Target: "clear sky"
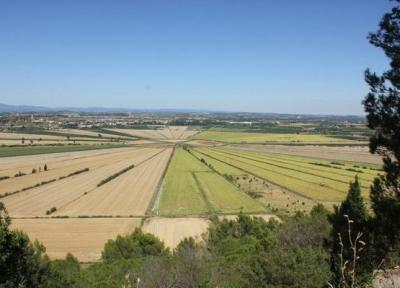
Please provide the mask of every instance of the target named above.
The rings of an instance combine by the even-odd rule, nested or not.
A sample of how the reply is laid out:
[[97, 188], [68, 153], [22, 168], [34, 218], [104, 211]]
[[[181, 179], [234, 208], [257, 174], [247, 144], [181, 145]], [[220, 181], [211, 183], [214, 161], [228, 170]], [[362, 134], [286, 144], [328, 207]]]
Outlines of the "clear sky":
[[174, 108], [266, 112], [329, 114], [363, 114], [361, 103], [368, 90], [362, 76], [367, 66], [380, 73], [388, 64], [381, 51], [369, 44], [366, 38], [368, 32], [376, 30], [380, 17], [394, 4], [384, 0], [263, 0], [222, 1], [216, 0], [165, 0], [161, 1], [141, 0], [82, 0], [16, 1], [0, 0], [0, 103], [50, 106], [152, 108]]

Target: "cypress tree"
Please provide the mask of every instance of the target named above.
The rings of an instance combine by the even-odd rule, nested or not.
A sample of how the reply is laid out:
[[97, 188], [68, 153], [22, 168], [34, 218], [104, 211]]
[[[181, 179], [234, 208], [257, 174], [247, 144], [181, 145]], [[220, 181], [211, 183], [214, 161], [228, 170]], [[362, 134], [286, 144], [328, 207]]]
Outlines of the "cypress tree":
[[[329, 244], [331, 251], [331, 269], [335, 277], [334, 282], [339, 283], [342, 276], [340, 256], [341, 252], [343, 259], [351, 261], [353, 256], [353, 251], [350, 244], [349, 233], [352, 240], [356, 238], [358, 233], [363, 233], [361, 240], [366, 241], [368, 237], [367, 230], [368, 212], [362, 196], [358, 178], [356, 175], [355, 181], [350, 183], [349, 189], [346, 199], [338, 206], [334, 206], [334, 212], [327, 217], [332, 226], [331, 238], [329, 240]], [[369, 271], [366, 259], [361, 259], [360, 263], [357, 263], [357, 274], [362, 274], [365, 272]], [[349, 220], [351, 220], [351, 229], [349, 232]], [[366, 257], [365, 252], [364, 255], [357, 255], [361, 258]]]

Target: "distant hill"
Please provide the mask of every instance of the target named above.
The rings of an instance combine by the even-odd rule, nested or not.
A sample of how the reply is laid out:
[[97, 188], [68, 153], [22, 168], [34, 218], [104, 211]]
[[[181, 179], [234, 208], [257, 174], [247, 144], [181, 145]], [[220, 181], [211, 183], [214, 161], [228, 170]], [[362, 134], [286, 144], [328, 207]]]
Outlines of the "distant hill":
[[0, 112], [4, 113], [5, 112], [21, 112], [19, 113], [28, 112], [46, 112], [53, 111], [51, 108], [39, 106], [18, 105], [9, 105], [0, 103]]
[[306, 120], [329, 120], [352, 121], [364, 121], [366, 117], [357, 115], [320, 115], [316, 114], [312, 115], [308, 114], [296, 114], [274, 113], [246, 112], [234, 111], [236, 112], [218, 111], [214, 111], [195, 109], [143, 109], [121, 108], [88, 107], [48, 107], [40, 106], [18, 105], [9, 105], [0, 103], [0, 113], [27, 113], [50, 112], [66, 112], [89, 113], [148, 113], [171, 114], [177, 114], [181, 113], [186, 114], [202, 114], [205, 116], [217, 117], [223, 119], [236, 119], [238, 118], [242, 121], [252, 121], [256, 119], [283, 120], [303, 121]]
[[168, 112], [172, 113], [176, 112], [185, 113], [194, 113], [203, 112], [203, 111], [192, 109], [193, 110], [187, 109], [141, 109], [119, 108], [115, 108], [93, 107], [47, 107], [41, 106], [19, 105], [9, 105], [0, 103], [0, 113], [17, 113], [40, 112], [74, 112], [97, 113], [117, 113], [140, 112]]

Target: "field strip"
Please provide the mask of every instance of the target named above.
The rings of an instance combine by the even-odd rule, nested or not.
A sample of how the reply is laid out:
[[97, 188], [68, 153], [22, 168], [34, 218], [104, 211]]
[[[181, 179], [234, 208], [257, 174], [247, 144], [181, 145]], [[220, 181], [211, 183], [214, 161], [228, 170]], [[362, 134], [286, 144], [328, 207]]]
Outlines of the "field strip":
[[[285, 173], [274, 171], [276, 170], [266, 168], [262, 166], [256, 165], [252, 163], [248, 163], [244, 161], [234, 158], [223, 155], [224, 158], [241, 163], [245, 165], [246, 165], [258, 168], [265, 171], [284, 176], [285, 177], [298, 180], [299, 181], [319, 186], [319, 183], [318, 183], [291, 175], [289, 175]], [[345, 191], [330, 187], [327, 185], [325, 186], [328, 187], [328, 188], [340, 193], [345, 193]], [[250, 173], [250, 170], [246, 169], [244, 169], [246, 172], [253, 175], [253, 173]], [[231, 164], [233, 166], [237, 168], [238, 168], [238, 166]], [[217, 158], [215, 158], [221, 161], [223, 161]], [[225, 162], [223, 163], [227, 163], [229, 162]], [[254, 175], [258, 177], [256, 174]], [[219, 154], [218, 152], [215, 153]], [[205, 154], [208, 155], [210, 154]]]
[[[204, 165], [206, 166], [217, 175], [218, 175], [223, 179], [232, 185], [235, 186], [235, 190], [236, 189], [236, 185], [230, 181], [222, 174], [218, 171], [212, 166], [208, 166], [207, 164], [202, 162], [196, 155], [195, 156], [191, 150], [189, 153]], [[206, 200], [211, 204], [203, 188], [200, 185], [200, 189], [203, 190], [204, 195]], [[249, 195], [240, 189], [237, 189], [240, 193], [242, 193], [247, 196], [249, 196]], [[213, 213], [216, 209], [216, 208], [211, 206]], [[198, 182], [199, 184], [200, 182], [195, 174], [197, 183]], [[265, 206], [264, 208], [266, 208]]]
[[45, 181], [43, 181], [34, 185], [23, 188], [21, 190], [17, 190], [12, 192], [7, 192], [4, 194], [0, 194], [0, 199], [3, 198], [19, 193], [27, 191], [31, 189], [37, 188], [37, 187], [52, 183], [56, 181], [59, 181], [69, 177], [72, 177], [88, 171], [89, 171], [89, 168], [83, 168], [85, 169], [78, 170], [67, 175], [60, 176], [60, 177]]
[[382, 165], [382, 160], [380, 157], [369, 152], [368, 146], [337, 146], [335, 147], [322, 145], [318, 146], [304, 145], [300, 146], [288, 145], [274, 145], [252, 144], [244, 145], [230, 144], [225, 147], [236, 150], [257, 152], [264, 153], [262, 152], [291, 156], [316, 158], [321, 160], [334, 161], [341, 161], [363, 163], [363, 164]]
[[175, 138], [169, 126], [167, 126], [167, 131], [169, 132], [170, 136], [171, 137], [167, 137], [171, 139], [175, 139]]
[[155, 206], [156, 214], [164, 216], [194, 215], [207, 214], [208, 209], [203, 197], [191, 174], [191, 171], [209, 171], [209, 169], [200, 164], [196, 159], [183, 149], [179, 147], [177, 147], [171, 161], [162, 184], [158, 205]]
[[[234, 158], [227, 156], [226, 155], [226, 154], [219, 151], [213, 151], [218, 154], [223, 154], [222, 158], [223, 157], [224, 157], [233, 161], [239, 162], [245, 164], [245, 165], [249, 165], [260, 169], [266, 171], [276, 174], [291, 178], [291, 179], [295, 179], [299, 181], [315, 185], [320, 185], [319, 183], [299, 177], [284, 173], [285, 172], [279, 172], [271, 168], [268, 168], [251, 163], [245, 162], [245, 161]], [[326, 184], [324, 186], [334, 191], [344, 194], [347, 192], [336, 188], [332, 187]], [[313, 177], [315, 177], [323, 179], [323, 177], [308, 174]], [[246, 159], [256, 162], [261, 163], [258, 161], [253, 160], [249, 159]], [[308, 173], [305, 173], [297, 171], [297, 172], [302, 173], [306, 175]], [[271, 165], [269, 166], [273, 166], [275, 165]], [[286, 168], [282, 168], [280, 169], [284, 169]], [[262, 161], [261, 164], [263, 164]]]
[[315, 202], [315, 199], [309, 196], [297, 191], [292, 190], [286, 187], [275, 182], [265, 178], [260, 175], [255, 174], [247, 170], [227, 162], [212, 156], [201, 151], [197, 151], [200, 153], [215, 160], [225, 164], [231, 166], [248, 174], [259, 178], [274, 185], [283, 189], [288, 192]]
[[[161, 136], [161, 138], [162, 138], [167, 140], [171, 138], [168, 137], [159, 130], [157, 130], [159, 129], [155, 130], [157, 134]], [[163, 139], [159, 139], [161, 140]]]
[[106, 218], [120, 218], [122, 219], [137, 218], [141, 219], [145, 217], [142, 215], [130, 215], [126, 216], [122, 215], [82, 215], [78, 216], [25, 216], [9, 217], [12, 219], [82, 219], [95, 218], [99, 219]]
[[141, 223], [141, 219], [137, 218], [74, 218], [68, 219], [14, 219], [12, 223], [12, 229], [20, 229], [26, 232], [32, 241], [36, 239], [43, 243], [46, 247], [46, 252], [51, 259], [64, 259], [67, 253], [72, 253], [81, 262], [91, 262], [100, 260], [102, 251], [106, 242], [111, 239], [115, 239], [119, 235], [126, 235], [133, 232], [136, 227], [140, 227]]
[[177, 148], [176, 153], [169, 167], [158, 208], [159, 214], [166, 216], [195, 215], [206, 215], [212, 213], [237, 213], [242, 211], [250, 213], [265, 212], [265, 207], [260, 203], [239, 189], [225, 178], [211, 169], [192, 154], [183, 148]]
[[191, 174], [202, 196], [207, 206], [208, 210], [209, 213], [213, 213], [215, 209], [214, 210], [213, 206], [209, 200], [197, 176], [196, 173], [210, 173], [208, 172], [200, 172], [192, 171]]
[[[83, 197], [86, 196], [92, 192], [99, 188], [99, 186], [97, 186], [92, 189], [77, 197], [64, 205], [60, 206], [57, 214], [62, 214], [62, 212], [60, 211], [67, 209], [68, 206], [79, 200]], [[136, 164], [134, 168], [133, 169], [140, 167], [143, 164], [152, 159], [156, 157], [162, 153], [166, 151], [167, 148], [161, 151], [160, 151], [153, 155], [148, 158], [147, 158]]]
[[[340, 167], [340, 169], [335, 169], [332, 167], [319, 166], [317, 169], [310, 161], [322, 161], [325, 165], [325, 162], [332, 163], [332, 161], [323, 160], [318, 158], [305, 157], [293, 156], [289, 156], [281, 154], [264, 152], [256, 152], [250, 151], [246, 152], [242, 151], [236, 151], [232, 149], [224, 149], [224, 151], [229, 151], [236, 155], [244, 155], [248, 157], [256, 157], [259, 159], [264, 159], [267, 161], [273, 159], [274, 161], [288, 165], [300, 167], [309, 169], [317, 171], [323, 171], [327, 172], [331, 174], [353, 178], [355, 173], [350, 171], [344, 168]], [[373, 172], [368, 169], [362, 169], [363, 173], [359, 173], [359, 178], [368, 181], [372, 181], [377, 174]], [[347, 166], [349, 165], [354, 166], [354, 163], [346, 163], [342, 165]], [[362, 165], [360, 162], [356, 164]], [[212, 149], [215, 150], [221, 150], [219, 149]]]
[[[348, 185], [351, 180], [348, 181], [335, 178], [332, 178], [328, 176], [319, 174], [314, 172], [310, 172], [305, 170], [300, 170], [293, 168], [287, 166], [297, 166], [288, 164], [285, 166], [280, 165], [272, 163], [266, 160], [261, 160], [255, 159], [251, 157], [245, 156], [242, 153], [240, 156], [237, 154], [227, 152], [224, 150], [219, 150], [221, 149], [216, 150], [212, 149], [214, 151], [218, 151], [225, 154], [232, 156], [239, 157], [249, 160], [254, 161], [259, 163], [263, 163], [268, 165], [280, 168], [287, 170], [290, 170], [295, 172], [298, 173], [306, 174], [318, 177], [323, 178], [342, 183]], [[368, 186], [361, 186], [364, 188], [368, 189]], [[310, 170], [319, 171], [316, 169], [308, 169]], [[349, 177], [348, 175], [340, 175], [343, 176]], [[282, 163], [282, 161], [275, 161], [278, 162]], [[333, 171], [332, 174], [334, 174]]]
[[175, 218], [171, 218], [153, 217], [145, 220], [142, 228], [144, 232], [151, 233], [156, 236], [164, 242], [166, 246], [172, 249], [176, 248], [179, 243], [185, 238], [192, 237], [198, 242], [202, 242], [202, 234], [206, 233], [208, 228], [212, 224], [209, 220], [205, 218], [183, 217]]
[[147, 209], [145, 214], [148, 215], [153, 214], [158, 208], [159, 203], [162, 192], [162, 188], [164, 179], [167, 172], [169, 168], [170, 164], [175, 152], [175, 146], [173, 146], [172, 150], [165, 168], [157, 184], [155, 191]]
[[185, 139], [184, 134], [185, 136], [186, 129], [182, 129], [182, 130], [178, 137], [176, 138], [179, 139]]
[[141, 150], [138, 151], [134, 150], [113, 158], [108, 164], [104, 163], [96, 169], [92, 169], [88, 172], [75, 177], [67, 178], [61, 181], [57, 181], [44, 187], [40, 187], [33, 189], [22, 195], [17, 194], [10, 197], [5, 198], [4, 202], [8, 209], [11, 216], [39, 216], [44, 215], [45, 211], [53, 207], [59, 207], [87, 191], [97, 186], [98, 182], [106, 176], [112, 174], [131, 163], [136, 163], [154, 154], [159, 149], [146, 149], [145, 151]]
[[28, 146], [8, 147], [4, 147], [0, 146], [0, 158], [18, 157], [20, 156], [35, 155], [57, 153], [80, 151], [96, 150], [101, 149], [107, 149], [124, 147], [128, 147], [128, 145], [119, 143], [120, 144], [111, 144], [111, 141], [110, 144], [100, 145], [102, 144], [90, 145], [82, 145], [78, 144], [66, 145], [38, 145]]
[[[23, 188], [35, 185], [37, 183], [48, 181], [53, 179], [57, 179], [60, 177], [84, 168], [88, 168], [92, 170], [108, 165], [117, 159], [121, 158], [121, 156], [131, 153], [140, 153], [147, 150], [144, 148], [134, 149], [130, 148], [129, 150], [119, 151], [115, 153], [108, 153], [93, 155], [90, 157], [80, 157], [71, 159], [70, 157], [52, 158], [51, 161], [46, 161], [40, 162], [35, 160], [33, 164], [29, 162], [29, 169], [21, 169], [13, 167], [14, 171], [22, 171], [28, 174], [27, 175], [18, 177], [13, 177], [6, 180], [3, 180], [0, 186], [0, 194], [5, 194], [5, 193], [23, 189]], [[32, 167], [35, 167], [38, 171], [38, 164], [44, 165], [42, 164], [47, 163], [48, 171], [44, 171], [33, 174], [31, 172]], [[20, 166], [17, 162], [17, 167]]]
[[100, 187], [93, 192], [61, 209], [54, 214], [61, 216], [80, 216], [84, 215], [89, 216], [108, 215], [117, 216], [144, 215], [154, 194], [158, 181], [162, 174], [168, 161], [172, 149], [168, 149], [161, 154], [145, 162], [141, 165], [125, 174], [117, 181], [111, 182], [106, 185]]
[[[79, 159], [85, 160], [83, 159], [99, 156], [120, 153], [124, 153], [128, 150], [133, 149], [130, 147], [125, 147], [121, 148], [116, 148], [81, 151], [66, 152], [58, 153], [54, 153], [46, 155], [31, 155], [16, 157], [4, 158], [0, 158], [0, 163], [4, 166], [0, 168], [1, 173], [9, 173], [14, 174], [19, 170], [30, 169], [39, 162], [42, 163], [53, 164], [53, 162], [61, 162], [66, 160], [71, 161]], [[65, 161], [63, 167], [74, 164], [65, 164]], [[11, 172], [4, 172], [6, 171], [13, 171]]]

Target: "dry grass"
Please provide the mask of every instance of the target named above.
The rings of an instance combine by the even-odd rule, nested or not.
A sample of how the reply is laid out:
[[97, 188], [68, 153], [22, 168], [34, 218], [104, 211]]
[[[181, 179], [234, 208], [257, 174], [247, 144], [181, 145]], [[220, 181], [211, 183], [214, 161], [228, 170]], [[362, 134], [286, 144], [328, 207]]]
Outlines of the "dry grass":
[[211, 222], [203, 218], [151, 218], [146, 220], [143, 226], [143, 230], [148, 233], [151, 233], [160, 238], [164, 242], [166, 246], [173, 249], [178, 245], [181, 240], [188, 237], [193, 237], [196, 241], [201, 241], [202, 239], [201, 235], [206, 232]]
[[13, 219], [12, 226], [15, 229], [19, 229], [25, 231], [29, 236], [31, 240], [37, 239], [45, 245], [47, 254], [52, 258], [64, 258], [67, 253], [71, 253], [75, 256], [82, 262], [92, 262], [100, 259], [103, 248], [106, 242], [111, 239], [115, 239], [117, 235], [121, 234], [123, 235], [132, 232], [135, 228], [140, 226], [141, 219], [137, 218], [77, 218], [73, 219]]
[[89, 215], [111, 215], [115, 216], [120, 215], [126, 216], [131, 215], [144, 215], [152, 199], [159, 181], [165, 169], [172, 150], [170, 147], [153, 158], [134, 168], [116, 179], [107, 183], [81, 198], [58, 210], [54, 215], [66, 215], [70, 216]]
[[136, 137], [140, 137], [159, 141], [174, 142], [178, 142], [186, 139], [192, 136], [198, 131], [192, 130], [185, 126], [167, 126], [159, 129], [111, 129], [114, 131], [123, 133], [131, 135]]
[[[36, 188], [1, 199], [9, 210], [11, 216], [16, 217], [21, 217], [44, 216], [46, 211], [52, 207], [60, 209], [83, 196], [88, 196], [84, 193], [94, 193], [98, 183], [103, 179], [111, 175], [132, 164], [137, 164], [151, 157], [161, 151], [162, 149], [143, 148], [139, 149], [132, 148], [123, 152], [108, 155], [100, 156], [101, 160], [97, 157], [90, 157], [86, 158], [85, 163], [80, 165], [80, 168], [91, 168], [88, 172], [61, 180]], [[13, 178], [12, 181], [32, 181], [31, 177], [24, 180], [26, 176]], [[70, 171], [70, 167], [66, 169], [59, 168], [59, 176], [67, 174], [67, 170]], [[68, 166], [68, 161], [64, 161], [64, 165]], [[40, 176], [40, 173], [31, 176]], [[71, 170], [76, 170], [76, 166]], [[6, 182], [10, 180], [5, 180], [1, 182]], [[24, 185], [30, 186], [26, 182]], [[108, 186], [104, 185], [105, 189]]]

